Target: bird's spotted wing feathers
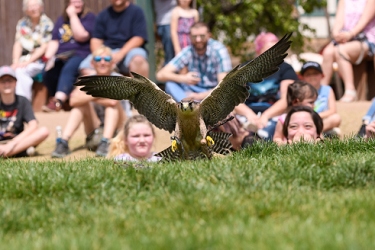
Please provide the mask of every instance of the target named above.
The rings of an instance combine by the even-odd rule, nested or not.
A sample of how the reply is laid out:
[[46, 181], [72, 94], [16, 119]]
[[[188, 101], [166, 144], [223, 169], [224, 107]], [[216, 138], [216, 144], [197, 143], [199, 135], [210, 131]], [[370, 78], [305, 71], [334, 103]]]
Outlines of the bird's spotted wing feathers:
[[119, 100], [126, 99], [131, 101], [140, 114], [144, 115], [149, 121], [159, 128], [172, 132], [175, 128], [177, 113], [177, 108], [176, 103], [171, 96], [162, 91], [157, 85], [148, 79], [136, 73], [132, 72], [134, 78], [121, 76], [87, 76], [78, 78], [78, 81], [74, 84], [77, 86], [83, 86], [81, 90], [92, 96]]
[[287, 34], [280, 41], [268, 50], [259, 56], [243, 65], [239, 65], [232, 69], [213, 91], [210, 95], [205, 98], [201, 103], [200, 108], [201, 113], [206, 125], [213, 125], [222, 120], [239, 104], [244, 102], [248, 98], [249, 94], [247, 83], [252, 82], [260, 82], [267, 77], [278, 71], [279, 67], [278, 67], [283, 61], [287, 54], [286, 52], [290, 46], [291, 41], [289, 41], [291, 34]]

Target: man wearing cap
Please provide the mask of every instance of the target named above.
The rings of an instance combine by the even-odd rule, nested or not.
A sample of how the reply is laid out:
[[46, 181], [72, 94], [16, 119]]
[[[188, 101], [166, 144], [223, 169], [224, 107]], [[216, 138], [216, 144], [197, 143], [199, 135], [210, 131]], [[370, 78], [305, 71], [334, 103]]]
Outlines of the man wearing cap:
[[323, 73], [322, 69], [319, 63], [313, 61], [309, 61], [305, 63], [304, 63], [301, 68], [300, 73], [302, 76], [306, 71], [306, 70], [311, 68], [314, 69], [320, 73], [323, 74]]
[[[48, 137], [49, 133], [48, 129], [45, 127], [38, 127], [38, 123], [34, 115], [30, 101], [24, 97], [15, 94], [15, 90], [17, 81], [16, 75], [13, 69], [9, 66], [2, 66], [0, 69], [0, 157], [23, 156], [34, 154], [35, 150], [35, 147]], [[24, 123], [27, 123], [27, 128], [24, 127]]]

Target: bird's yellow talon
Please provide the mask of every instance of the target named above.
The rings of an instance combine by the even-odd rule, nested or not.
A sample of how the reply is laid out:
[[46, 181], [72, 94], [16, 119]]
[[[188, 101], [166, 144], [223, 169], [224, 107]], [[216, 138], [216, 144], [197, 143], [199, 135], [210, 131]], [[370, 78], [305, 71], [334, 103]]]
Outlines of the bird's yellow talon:
[[206, 136], [207, 145], [210, 146], [214, 145], [214, 139], [213, 141], [212, 137], [208, 136]]
[[172, 152], [175, 152], [177, 150], [178, 146], [177, 145], [177, 141], [176, 140], [172, 140], [172, 141], [171, 145], [172, 143], [171, 148]]

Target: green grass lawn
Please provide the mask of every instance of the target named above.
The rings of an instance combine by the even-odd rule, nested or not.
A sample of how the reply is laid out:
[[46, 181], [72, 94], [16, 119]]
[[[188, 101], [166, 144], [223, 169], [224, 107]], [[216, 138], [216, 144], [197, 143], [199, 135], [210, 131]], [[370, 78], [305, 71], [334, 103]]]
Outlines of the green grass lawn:
[[69, 161], [29, 162], [21, 160], [0, 160], [0, 249], [190, 249], [375, 249], [375, 142], [348, 141], [329, 141], [316, 145], [303, 144], [283, 147], [272, 145], [260, 144], [223, 159], [167, 164], [152, 164], [144, 169], [124, 168], [110, 161], [93, 158], [75, 162]]

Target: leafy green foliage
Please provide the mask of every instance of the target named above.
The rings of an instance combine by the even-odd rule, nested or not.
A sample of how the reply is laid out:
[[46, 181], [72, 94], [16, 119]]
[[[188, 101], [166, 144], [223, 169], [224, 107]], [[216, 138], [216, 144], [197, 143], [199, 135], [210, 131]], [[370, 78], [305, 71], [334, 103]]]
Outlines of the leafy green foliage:
[[273, 144], [256, 144], [252, 147], [228, 157], [214, 160], [164, 164], [148, 164], [147, 168], [136, 169], [132, 167], [125, 168], [110, 161], [93, 158], [76, 162], [60, 161], [38, 162], [10, 160], [0, 161], [0, 245], [5, 249], [164, 249], [243, 249], [247, 248], [266, 249], [373, 249], [375, 245], [375, 191], [375, 163], [373, 159], [375, 141], [368, 142], [351, 140], [345, 141], [334, 140], [315, 145], [306, 144], [278, 147]]
[[[287, 33], [294, 32], [292, 48], [296, 51], [301, 50], [305, 38], [301, 34], [304, 30], [314, 31], [306, 25], [301, 25], [298, 20], [298, 15], [296, 9], [296, 2], [289, 0], [214, 0], [209, 1], [201, 0], [197, 0], [197, 5], [203, 9], [203, 21], [209, 24], [213, 33], [214, 37], [223, 37], [225, 44], [229, 46], [232, 52], [236, 56], [242, 56], [249, 60], [252, 55], [250, 54], [248, 48], [244, 46], [248, 37], [255, 36], [262, 31], [267, 31], [275, 33], [279, 38]], [[300, 0], [299, 5], [304, 9], [305, 13], [311, 13], [314, 9], [326, 6], [326, 1], [322, 0]]]

